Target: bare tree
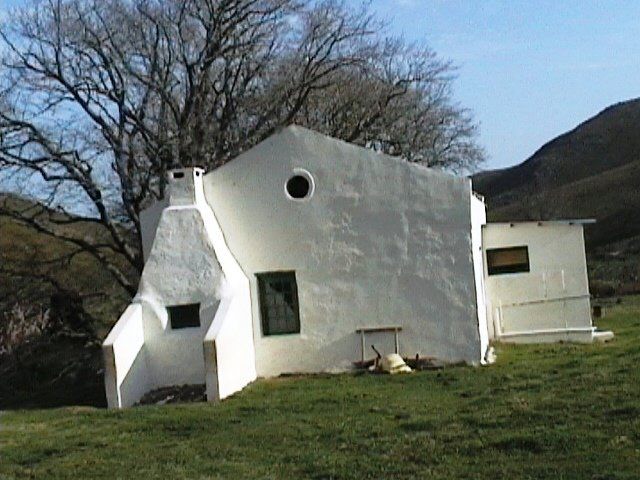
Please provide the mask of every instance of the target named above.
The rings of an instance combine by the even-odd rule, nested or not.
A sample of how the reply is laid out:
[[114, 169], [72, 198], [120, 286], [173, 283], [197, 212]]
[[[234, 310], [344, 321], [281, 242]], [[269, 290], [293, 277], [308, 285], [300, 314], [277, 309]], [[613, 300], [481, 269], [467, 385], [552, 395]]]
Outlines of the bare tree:
[[[214, 169], [284, 126], [295, 122], [346, 140], [427, 165], [459, 170], [472, 169], [484, 156], [475, 142], [475, 126], [468, 112], [453, 103], [450, 93], [453, 68], [428, 49], [384, 37], [384, 27], [365, 9], [353, 12], [340, 2], [329, 0], [308, 4], [294, 0], [46, 0], [29, 2], [0, 27], [0, 37], [4, 43], [0, 79], [0, 173], [30, 180], [44, 204], [21, 209], [4, 209], [3, 213], [71, 246], [73, 251], [91, 255], [130, 294], [135, 294], [137, 275], [143, 268], [139, 213], [155, 199], [164, 198], [167, 169], [197, 164]], [[73, 225], [94, 225], [100, 233], [87, 239]]]

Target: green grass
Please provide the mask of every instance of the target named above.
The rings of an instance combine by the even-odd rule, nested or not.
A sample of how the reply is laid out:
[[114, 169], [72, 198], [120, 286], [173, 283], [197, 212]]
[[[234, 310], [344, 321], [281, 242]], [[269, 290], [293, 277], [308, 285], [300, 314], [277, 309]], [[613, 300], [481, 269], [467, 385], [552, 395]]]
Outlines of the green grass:
[[499, 362], [488, 368], [459, 367], [395, 377], [365, 374], [285, 378], [257, 381], [241, 393], [221, 403], [136, 408], [117, 412], [81, 407], [47, 410], [6, 412], [0, 415], [0, 478], [354, 478], [469, 478], [638, 479], [640, 473], [640, 300], [637, 296], [611, 308], [599, 327], [613, 329], [618, 337], [608, 345], [558, 345], [498, 346]]

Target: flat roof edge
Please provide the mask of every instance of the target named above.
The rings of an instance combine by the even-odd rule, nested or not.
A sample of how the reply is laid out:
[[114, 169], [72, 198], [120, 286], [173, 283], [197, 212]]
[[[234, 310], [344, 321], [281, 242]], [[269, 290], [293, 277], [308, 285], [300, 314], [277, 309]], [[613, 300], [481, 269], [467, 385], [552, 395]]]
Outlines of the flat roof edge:
[[512, 226], [528, 224], [535, 224], [542, 225], [547, 224], [578, 225], [595, 224], [597, 219], [564, 219], [562, 220], [537, 220], [523, 221], [501, 222], [488, 222], [484, 225], [508, 225]]

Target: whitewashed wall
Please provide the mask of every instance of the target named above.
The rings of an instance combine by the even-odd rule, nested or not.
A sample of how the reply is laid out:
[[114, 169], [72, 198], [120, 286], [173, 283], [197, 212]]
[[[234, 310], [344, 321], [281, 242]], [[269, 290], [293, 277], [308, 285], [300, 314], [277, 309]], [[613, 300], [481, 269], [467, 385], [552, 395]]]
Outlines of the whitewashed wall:
[[472, 192], [471, 197], [471, 226], [472, 248], [475, 290], [478, 308], [477, 311], [477, 316], [480, 339], [481, 349], [483, 353], [483, 358], [482, 362], [485, 363], [485, 358], [489, 344], [489, 328], [487, 320], [487, 310], [485, 298], [484, 271], [484, 266], [482, 244], [482, 228], [486, 223], [486, 207], [483, 199]]
[[[153, 387], [185, 384], [204, 383], [204, 355], [202, 343], [219, 303], [224, 281], [224, 275], [216, 257], [214, 248], [209, 240], [201, 213], [193, 198], [181, 195], [179, 185], [193, 181], [189, 178], [170, 181], [171, 205], [162, 211], [152, 248], [143, 271], [136, 300], [142, 303], [145, 333], [145, 346]], [[165, 307], [190, 303], [201, 303], [201, 324], [200, 328], [171, 329]]]
[[142, 306], [138, 304], [132, 304], [127, 308], [105, 340], [102, 347], [105, 369], [105, 386], [108, 408], [119, 408], [131, 406], [151, 387], [144, 344], [144, 335], [142, 313]]
[[[110, 345], [128, 344], [125, 337], [131, 328], [123, 328], [132, 322], [126, 315], [117, 323], [104, 346], [107, 365], [113, 364], [117, 367], [106, 371], [105, 379], [110, 407], [128, 406], [138, 401], [146, 391], [165, 386], [208, 383], [209, 400], [214, 400], [232, 394], [255, 378], [255, 365], [251, 321], [249, 282], [226, 246], [223, 235], [211, 209], [205, 201], [202, 185], [202, 169], [185, 169], [178, 172], [182, 177], [170, 175], [168, 206], [162, 210], [153, 206], [143, 217], [145, 249], [147, 258], [137, 294], [130, 309], [135, 308], [136, 331], [144, 342], [135, 345], [139, 350], [141, 360], [132, 365], [141, 365], [135, 371], [134, 387], [129, 388], [127, 383], [120, 380], [126, 372], [117, 366], [131, 363], [132, 348], [118, 350]], [[200, 328], [171, 329], [166, 307], [200, 302]], [[221, 376], [217, 364], [218, 360], [226, 365], [225, 375]], [[230, 304], [234, 307], [219, 311], [220, 306]], [[206, 376], [205, 367], [216, 374]], [[154, 235], [148, 234], [151, 229], [156, 230]], [[212, 329], [215, 316], [216, 328]], [[243, 357], [238, 359], [238, 351]]]
[[256, 378], [255, 356], [249, 285], [248, 280], [244, 289], [239, 289], [235, 295], [223, 299], [212, 324], [204, 340], [207, 396], [209, 400], [223, 399], [238, 391]]
[[156, 232], [163, 210], [169, 206], [168, 198], [166, 198], [161, 201], [157, 201], [140, 213], [141, 233], [144, 261], [148, 259]]
[[[402, 354], [432, 356], [448, 361], [480, 362], [483, 353], [479, 333], [471, 242], [470, 181], [382, 155], [297, 127], [289, 127], [222, 167], [205, 175], [205, 194], [224, 232], [227, 244], [250, 280], [257, 374], [267, 376], [292, 371], [347, 370], [360, 356], [360, 342], [355, 328], [385, 325], [401, 325], [400, 350]], [[262, 336], [255, 273], [295, 269], [299, 290], [301, 334]], [[285, 193], [285, 183], [298, 169], [304, 169], [312, 175], [315, 185], [313, 196], [305, 201], [290, 200]]]
[[582, 225], [557, 222], [519, 222], [515, 223], [488, 223], [483, 228], [483, 246], [485, 253], [485, 272], [486, 272], [486, 249], [527, 245], [529, 254], [530, 272], [485, 276], [487, 299], [487, 310], [493, 338], [498, 338], [504, 341], [525, 342], [539, 342], [565, 340], [580, 341], [591, 341], [593, 330], [591, 320], [590, 302]]

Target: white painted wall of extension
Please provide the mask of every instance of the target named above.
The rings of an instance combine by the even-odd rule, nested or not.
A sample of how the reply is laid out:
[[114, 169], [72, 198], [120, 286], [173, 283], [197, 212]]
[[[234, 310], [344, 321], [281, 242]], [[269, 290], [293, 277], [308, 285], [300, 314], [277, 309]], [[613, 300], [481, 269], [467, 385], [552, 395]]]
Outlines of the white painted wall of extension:
[[[204, 178], [205, 194], [221, 226], [230, 249], [248, 276], [251, 286], [254, 340], [258, 375], [271, 376], [286, 372], [340, 371], [351, 368], [353, 362], [360, 359], [360, 340], [356, 328], [400, 324], [400, 353], [413, 356], [417, 353], [450, 361], [480, 362], [483, 356], [478, 323], [471, 238], [470, 181], [367, 150], [297, 127], [288, 127]], [[285, 270], [296, 271], [300, 306], [301, 333], [265, 337], [261, 329], [256, 273]], [[285, 182], [300, 169], [309, 172], [315, 184], [312, 197], [302, 200], [291, 200], [285, 193]], [[381, 338], [379, 346], [393, 344]]]
[[[575, 222], [517, 222], [513, 223], [488, 223], [483, 228], [483, 240], [487, 310], [491, 337], [502, 341], [531, 343], [561, 341], [591, 342], [593, 338], [589, 293], [582, 224]], [[490, 249], [525, 245], [528, 247], [530, 272], [490, 275], [486, 271], [486, 251]]]

